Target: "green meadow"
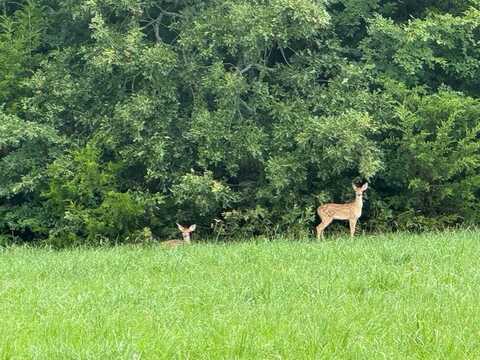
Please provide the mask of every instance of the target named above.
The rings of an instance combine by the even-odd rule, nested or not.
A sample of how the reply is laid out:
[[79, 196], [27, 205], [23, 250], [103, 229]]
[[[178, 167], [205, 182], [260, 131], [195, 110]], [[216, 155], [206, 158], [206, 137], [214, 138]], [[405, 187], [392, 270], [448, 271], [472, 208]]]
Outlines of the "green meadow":
[[58, 251], [41, 248], [11, 247], [0, 250], [0, 359], [333, 359], [441, 359], [480, 358], [480, 265], [480, 232], [460, 231], [418, 235], [398, 234], [345, 238], [329, 238], [325, 241], [280, 239], [273, 241], [255, 241], [224, 244], [199, 243], [171, 250], [156, 245], [74, 249]]

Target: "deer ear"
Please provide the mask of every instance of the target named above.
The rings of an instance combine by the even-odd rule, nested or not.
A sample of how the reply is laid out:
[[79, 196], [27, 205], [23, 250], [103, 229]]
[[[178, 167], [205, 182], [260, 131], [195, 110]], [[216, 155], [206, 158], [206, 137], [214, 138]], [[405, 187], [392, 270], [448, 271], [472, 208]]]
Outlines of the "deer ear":
[[196, 224], [194, 224], [189, 227], [190, 232], [193, 232], [196, 228]]
[[362, 191], [364, 191], [368, 189], [368, 183], [365, 183], [362, 187]]
[[176, 224], [179, 230], [183, 232], [184, 230], [185, 232], [185, 228], [181, 225], [177, 223]]
[[357, 189], [356, 185], [353, 183], [352, 182], [352, 187], [355, 192]]

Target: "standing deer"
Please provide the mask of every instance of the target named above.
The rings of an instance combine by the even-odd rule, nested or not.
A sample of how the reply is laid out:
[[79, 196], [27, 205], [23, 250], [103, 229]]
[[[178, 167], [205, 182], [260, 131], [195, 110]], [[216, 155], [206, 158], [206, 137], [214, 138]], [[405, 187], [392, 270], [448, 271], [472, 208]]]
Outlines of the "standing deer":
[[354, 184], [351, 184], [356, 194], [356, 198], [353, 202], [342, 204], [329, 203], [318, 207], [317, 212], [321, 219], [321, 223], [316, 228], [317, 239], [323, 238], [323, 232], [328, 225], [334, 220], [349, 220], [351, 237], [354, 236], [356, 224], [362, 213], [363, 201], [363, 192], [367, 190], [368, 186], [368, 182], [363, 185], [364, 186], [358, 187]]
[[162, 242], [163, 245], [170, 247], [177, 247], [175, 246], [190, 244], [191, 242], [191, 238], [190, 234], [196, 229], [196, 225], [194, 224], [188, 227], [187, 228], [177, 223], [176, 225], [182, 234], [183, 240], [179, 239], [170, 240]]

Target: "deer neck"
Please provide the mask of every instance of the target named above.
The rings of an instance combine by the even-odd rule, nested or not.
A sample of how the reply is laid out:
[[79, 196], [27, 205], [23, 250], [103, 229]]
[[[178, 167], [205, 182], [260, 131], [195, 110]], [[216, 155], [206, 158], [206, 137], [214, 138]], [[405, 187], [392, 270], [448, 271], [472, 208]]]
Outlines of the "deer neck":
[[361, 194], [360, 196], [356, 196], [354, 203], [355, 207], [359, 210], [361, 210], [363, 206], [363, 197]]

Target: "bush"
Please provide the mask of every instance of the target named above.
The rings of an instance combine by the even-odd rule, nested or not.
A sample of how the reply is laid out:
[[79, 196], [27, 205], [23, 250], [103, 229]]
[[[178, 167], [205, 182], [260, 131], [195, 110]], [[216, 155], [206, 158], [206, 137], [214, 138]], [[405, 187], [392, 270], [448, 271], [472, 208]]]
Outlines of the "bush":
[[50, 0], [3, 2], [0, 30], [0, 234], [22, 241], [45, 240], [56, 246], [148, 241], [178, 234], [174, 223], [197, 223], [202, 237], [221, 237], [290, 234], [308, 236], [318, 220], [315, 210], [321, 203], [352, 201], [351, 181], [357, 179], [370, 182], [360, 226], [367, 231], [402, 229], [420, 231], [432, 228], [480, 223], [479, 51], [480, 11], [477, 0], [410, 2], [399, 7], [396, 1], [317, 0], [213, 0], [152, 2], [139, 0], [66, 2], [60, 7]]

